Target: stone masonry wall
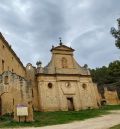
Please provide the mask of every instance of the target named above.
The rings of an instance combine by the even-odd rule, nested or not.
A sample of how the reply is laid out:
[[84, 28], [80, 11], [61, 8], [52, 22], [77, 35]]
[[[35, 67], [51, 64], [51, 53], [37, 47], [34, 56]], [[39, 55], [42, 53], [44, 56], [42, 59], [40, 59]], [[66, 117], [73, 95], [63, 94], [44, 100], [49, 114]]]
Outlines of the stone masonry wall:
[[[1, 111], [1, 115], [3, 115], [7, 113], [14, 113], [14, 119], [18, 121], [18, 118], [16, 114], [16, 108], [18, 104], [22, 104], [29, 107], [28, 111], [29, 110], [30, 111], [29, 114], [26, 119], [28, 120], [26, 121], [30, 121], [33, 120], [32, 107], [31, 102], [32, 104], [32, 97], [31, 86], [30, 82], [27, 81], [23, 78], [9, 71], [6, 72], [5, 72], [1, 75], [0, 76], [0, 91], [1, 105], [0, 109]], [[24, 118], [23, 119], [24, 121]]]
[[21, 77], [25, 77], [25, 69], [22, 63], [15, 53], [12, 49], [10, 45], [7, 43], [5, 42], [8, 42], [4, 39], [3, 35], [1, 39], [1, 32], [0, 34], [0, 74], [1, 74], [5, 71], [10, 71], [17, 74], [18, 75], [23, 76]]

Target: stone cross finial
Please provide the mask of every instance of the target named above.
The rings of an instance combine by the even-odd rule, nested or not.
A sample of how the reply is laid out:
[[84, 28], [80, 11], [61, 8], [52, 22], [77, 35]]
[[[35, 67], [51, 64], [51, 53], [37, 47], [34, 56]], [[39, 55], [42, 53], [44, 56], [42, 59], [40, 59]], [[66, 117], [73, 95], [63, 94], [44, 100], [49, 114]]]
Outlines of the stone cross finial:
[[62, 39], [63, 38], [59, 37], [60, 43], [58, 44], [62, 45]]

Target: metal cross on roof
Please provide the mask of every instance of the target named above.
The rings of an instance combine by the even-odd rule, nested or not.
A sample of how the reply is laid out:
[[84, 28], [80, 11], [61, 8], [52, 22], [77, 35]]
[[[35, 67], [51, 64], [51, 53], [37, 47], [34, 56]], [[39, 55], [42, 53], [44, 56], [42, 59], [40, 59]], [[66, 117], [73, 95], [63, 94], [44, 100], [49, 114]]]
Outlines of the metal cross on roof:
[[61, 46], [62, 44], [62, 39], [63, 38], [59, 37], [60, 43]]

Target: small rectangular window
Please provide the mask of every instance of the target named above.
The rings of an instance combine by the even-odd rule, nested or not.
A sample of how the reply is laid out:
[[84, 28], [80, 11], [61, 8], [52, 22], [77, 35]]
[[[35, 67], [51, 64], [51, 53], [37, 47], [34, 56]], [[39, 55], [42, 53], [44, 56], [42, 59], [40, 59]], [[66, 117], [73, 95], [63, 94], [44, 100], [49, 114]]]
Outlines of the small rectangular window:
[[4, 72], [4, 60], [2, 60], [2, 72]]
[[3, 50], [5, 48], [3, 44]]
[[5, 76], [4, 81], [5, 84], [8, 84], [8, 76]]

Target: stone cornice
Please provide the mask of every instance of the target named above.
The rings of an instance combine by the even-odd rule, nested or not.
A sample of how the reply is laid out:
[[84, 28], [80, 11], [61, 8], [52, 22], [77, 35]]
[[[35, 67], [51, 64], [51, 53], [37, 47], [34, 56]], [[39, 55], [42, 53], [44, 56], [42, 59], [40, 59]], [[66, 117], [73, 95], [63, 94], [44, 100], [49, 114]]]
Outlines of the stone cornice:
[[41, 73], [37, 73], [36, 76], [73, 76], [86, 77], [91, 77], [91, 75], [87, 75], [75, 74], [49, 74]]
[[[70, 52], [76, 51], [70, 47], [69, 47], [65, 45], [60, 45], [56, 47], [54, 47], [50, 50], [52, 53], [53, 50], [62, 51], [72, 51]], [[63, 47], [67, 49], [69, 50], [63, 50], [58, 48]]]

